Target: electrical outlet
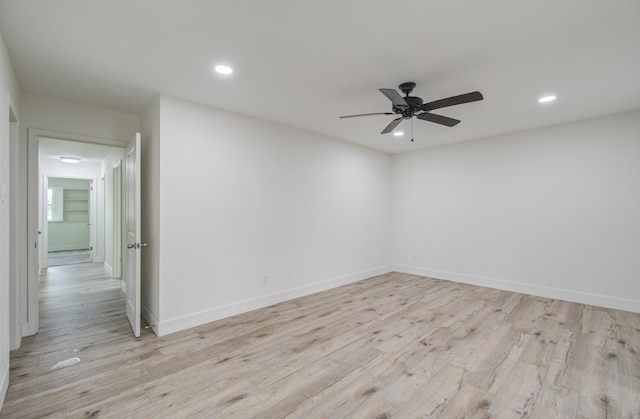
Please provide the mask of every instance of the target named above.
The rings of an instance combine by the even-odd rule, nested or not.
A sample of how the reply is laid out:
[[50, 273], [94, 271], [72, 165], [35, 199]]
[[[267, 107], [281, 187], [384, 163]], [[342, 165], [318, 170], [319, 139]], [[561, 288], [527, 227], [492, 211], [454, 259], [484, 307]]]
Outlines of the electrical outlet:
[[268, 276], [266, 275], [264, 275], [262, 279], [262, 285], [264, 286], [268, 285]]

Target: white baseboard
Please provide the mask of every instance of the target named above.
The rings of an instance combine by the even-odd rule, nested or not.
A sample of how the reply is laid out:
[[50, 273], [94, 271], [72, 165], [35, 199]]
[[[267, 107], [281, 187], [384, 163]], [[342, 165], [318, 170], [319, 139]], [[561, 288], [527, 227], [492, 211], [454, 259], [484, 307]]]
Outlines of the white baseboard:
[[10, 340], [11, 344], [10, 343], [9, 349], [10, 351], [14, 351], [18, 349], [22, 346], [22, 326], [18, 326], [16, 329], [11, 331], [12, 337]]
[[33, 320], [35, 321], [27, 322], [23, 323], [22, 328], [22, 335], [23, 337], [35, 335], [38, 331], [38, 325], [37, 321]]
[[87, 243], [75, 243], [77, 244], [73, 244], [54, 246], [49, 246], [48, 248], [48, 252], [70, 251], [83, 250], [89, 250], [91, 246]]
[[111, 278], [113, 278], [113, 269], [109, 263], [105, 261], [104, 264], [105, 269]]
[[352, 274], [337, 278], [312, 284], [297, 288], [242, 301], [200, 312], [164, 321], [154, 322], [157, 326], [154, 330], [157, 336], [162, 336], [225, 318], [297, 298], [312, 294], [355, 282], [391, 272], [392, 266], [384, 266], [369, 270]]
[[141, 306], [142, 316], [145, 320], [150, 326], [153, 331], [156, 335], [157, 336], [159, 336], [158, 331], [158, 322], [154, 315], [151, 312], [144, 304], [141, 304]]
[[7, 364], [3, 370], [0, 379], [0, 411], [2, 408], [3, 404], [8, 387], [9, 381], [9, 364]]
[[394, 271], [450, 281], [520, 293], [596, 306], [640, 313], [640, 300], [636, 300], [588, 293], [577, 291], [542, 286], [523, 283], [456, 273], [441, 271], [409, 266], [394, 266]]
[[126, 283], [125, 281], [121, 279], [120, 282], [120, 287], [122, 291], [126, 296], [127, 293], [127, 288]]

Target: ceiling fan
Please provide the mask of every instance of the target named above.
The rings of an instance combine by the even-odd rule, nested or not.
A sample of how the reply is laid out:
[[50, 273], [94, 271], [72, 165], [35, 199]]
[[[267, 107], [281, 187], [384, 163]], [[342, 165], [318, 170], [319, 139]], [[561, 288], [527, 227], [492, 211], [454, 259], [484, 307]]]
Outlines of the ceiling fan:
[[406, 95], [403, 98], [396, 90], [392, 89], [380, 88], [379, 91], [387, 97], [392, 103], [392, 112], [371, 113], [340, 116], [340, 119], [356, 117], [378, 115], [400, 115], [400, 117], [393, 120], [385, 127], [381, 134], [391, 133], [404, 119], [408, 120], [413, 118], [414, 116], [420, 120], [432, 122], [450, 127], [454, 126], [462, 121], [455, 119], [440, 115], [431, 113], [432, 110], [477, 101], [483, 100], [483, 95], [477, 91], [450, 97], [426, 103], [419, 97], [409, 96], [417, 84], [413, 82], [406, 82], [399, 85], [399, 89]]

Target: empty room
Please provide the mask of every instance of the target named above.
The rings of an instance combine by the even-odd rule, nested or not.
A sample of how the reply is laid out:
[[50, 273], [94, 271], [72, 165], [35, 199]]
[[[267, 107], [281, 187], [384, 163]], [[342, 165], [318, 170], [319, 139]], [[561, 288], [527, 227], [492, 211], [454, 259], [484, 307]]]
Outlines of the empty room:
[[94, 2], [76, 0], [0, 0], [0, 417], [441, 418], [640, 418], [640, 9], [638, 1], [455, 1], [359, 2], [149, 0]]

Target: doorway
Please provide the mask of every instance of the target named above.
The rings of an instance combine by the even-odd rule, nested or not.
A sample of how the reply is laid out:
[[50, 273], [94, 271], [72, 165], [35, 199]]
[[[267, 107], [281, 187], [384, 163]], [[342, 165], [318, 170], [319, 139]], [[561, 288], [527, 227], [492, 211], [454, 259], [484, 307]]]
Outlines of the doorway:
[[[113, 279], [114, 249], [123, 245], [113, 233], [114, 212], [119, 212], [117, 207], [113, 205], [113, 189], [112, 168], [123, 160], [125, 153], [124, 143], [116, 141], [29, 128], [29, 158], [28, 233], [29, 240], [27, 294], [27, 321], [23, 331], [25, 336], [38, 333], [38, 286], [41, 275], [48, 269], [49, 251], [85, 252], [84, 257], [94, 264], [100, 264]], [[86, 235], [72, 240], [70, 231], [65, 234], [66, 243], [50, 239], [51, 233], [65, 224], [74, 224], [77, 230], [89, 231], [89, 240], [87, 245]], [[76, 163], [64, 162], [69, 157], [75, 157]], [[57, 195], [58, 200], [48, 200], [48, 195]], [[123, 216], [118, 213], [115, 218], [120, 220]], [[54, 209], [57, 204], [59, 213]], [[74, 257], [79, 255], [66, 255]]]
[[94, 194], [93, 179], [85, 179], [54, 177], [46, 177], [45, 182], [43, 204], [47, 208], [43, 209], [46, 219], [42, 223], [47, 226], [42, 230], [44, 234], [43, 240], [46, 244], [46, 267], [85, 263], [91, 263], [93, 259], [93, 248], [92, 244], [95, 240], [92, 236], [93, 212], [95, 199]]

